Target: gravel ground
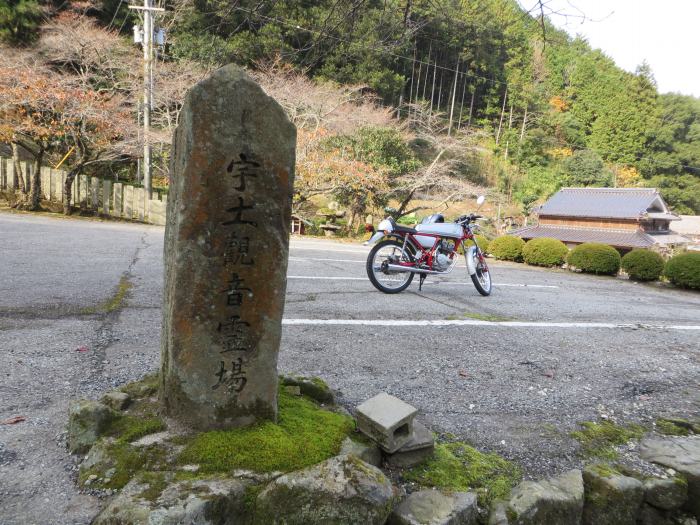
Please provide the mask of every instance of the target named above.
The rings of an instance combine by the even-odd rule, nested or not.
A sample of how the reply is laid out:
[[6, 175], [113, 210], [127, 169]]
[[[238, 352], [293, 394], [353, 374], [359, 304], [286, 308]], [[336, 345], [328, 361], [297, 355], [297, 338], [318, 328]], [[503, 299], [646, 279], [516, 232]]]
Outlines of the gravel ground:
[[[464, 326], [288, 325], [284, 327], [279, 370], [320, 376], [341, 392], [340, 401], [350, 409], [379, 391], [387, 391], [419, 407], [422, 419], [438, 432], [454, 434], [484, 450], [495, 451], [519, 462], [529, 478], [551, 474], [581, 464], [569, 434], [580, 422], [603, 417], [651, 424], [659, 415], [689, 417], [700, 416], [700, 331], [670, 328], [675, 325], [700, 325], [700, 294], [614, 279], [535, 269], [519, 265], [493, 264], [493, 279], [497, 286], [492, 296], [482, 299], [458, 269], [445, 281], [427, 283], [420, 293], [416, 282], [404, 293], [392, 297], [375, 291], [363, 273], [367, 247], [304, 239], [292, 241], [285, 317], [289, 319], [362, 320], [440, 320], [459, 318], [545, 322], [545, 326]], [[73, 482], [76, 462], [65, 452], [64, 431], [69, 400], [78, 397], [98, 398], [107, 389], [142, 376], [158, 367], [162, 289], [162, 229], [140, 225], [0, 213], [0, 266], [6, 270], [0, 284], [0, 353], [5, 364], [0, 389], [0, 420], [22, 415], [26, 421], [0, 427], [0, 524], [87, 524], [100, 509], [100, 499], [77, 492]], [[120, 281], [133, 285], [121, 307], [110, 313], [93, 313], [117, 292]], [[560, 327], [547, 322], [585, 322], [621, 324], [625, 328]], [[634, 450], [626, 450], [623, 457], [636, 462]]]

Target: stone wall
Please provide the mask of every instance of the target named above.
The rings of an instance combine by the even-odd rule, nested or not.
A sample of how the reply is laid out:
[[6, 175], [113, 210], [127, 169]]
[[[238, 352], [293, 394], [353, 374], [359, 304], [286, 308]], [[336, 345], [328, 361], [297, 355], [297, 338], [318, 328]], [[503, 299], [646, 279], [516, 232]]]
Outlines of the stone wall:
[[[82, 210], [93, 211], [96, 215], [134, 220], [157, 225], [165, 225], [167, 195], [156, 190], [152, 191], [152, 199], [147, 199], [145, 189], [125, 183], [116, 183], [110, 180], [80, 174], [73, 182], [72, 197], [73, 206]], [[63, 186], [67, 171], [41, 167], [41, 200], [62, 205], [63, 199]], [[19, 187], [11, 159], [0, 156], [0, 199], [9, 200]], [[20, 162], [24, 175], [30, 174], [32, 167], [28, 162]]]

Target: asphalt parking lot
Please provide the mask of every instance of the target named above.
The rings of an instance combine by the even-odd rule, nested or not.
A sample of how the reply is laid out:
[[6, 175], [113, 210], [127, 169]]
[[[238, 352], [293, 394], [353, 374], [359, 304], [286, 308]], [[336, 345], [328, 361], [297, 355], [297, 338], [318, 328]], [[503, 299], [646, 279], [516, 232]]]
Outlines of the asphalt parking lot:
[[[547, 474], [577, 465], [576, 444], [567, 434], [581, 422], [604, 416], [650, 424], [659, 416], [700, 416], [700, 294], [622, 280], [490, 262], [495, 289], [490, 298], [479, 295], [460, 266], [443, 280], [429, 277], [420, 293], [417, 280], [401, 295], [385, 295], [375, 290], [365, 275], [366, 246], [303, 238], [291, 242], [280, 371], [322, 376], [340, 395], [340, 401], [349, 409], [382, 390], [398, 396], [421, 409], [420, 418], [439, 433], [452, 433], [484, 450], [498, 452], [520, 463], [529, 477]], [[162, 228], [133, 224], [32, 216], [0, 212], [0, 353], [4, 365], [0, 382], [0, 420], [22, 415], [27, 421], [0, 427], [0, 523], [88, 523], [101, 504], [95, 497], [77, 493], [71, 481], [75, 466], [63, 447], [67, 407], [71, 397], [98, 397], [109, 388], [137, 378], [158, 367], [162, 289]], [[110, 313], [99, 313], [97, 307], [113, 296], [121, 281], [132, 285], [122, 307]]]

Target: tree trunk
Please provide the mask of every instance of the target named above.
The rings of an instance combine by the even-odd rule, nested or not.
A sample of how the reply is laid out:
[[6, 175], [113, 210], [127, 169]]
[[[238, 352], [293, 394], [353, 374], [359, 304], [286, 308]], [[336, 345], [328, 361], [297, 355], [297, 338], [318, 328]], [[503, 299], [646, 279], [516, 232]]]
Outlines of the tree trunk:
[[32, 174], [31, 185], [31, 189], [29, 197], [29, 203], [27, 209], [31, 211], [36, 211], [40, 209], [41, 187], [41, 168], [43, 160], [44, 150], [40, 149], [35, 158], [34, 165], [34, 173]]
[[502, 110], [500, 117], [499, 124], [496, 136], [496, 145], [498, 145], [500, 141], [500, 137], [501, 133], [505, 110], [507, 98], [507, 95], [508, 91], [506, 86], [506, 91], [505, 91], [503, 103]]
[[27, 191], [25, 184], [25, 177], [21, 165], [19, 157], [19, 147], [17, 143], [13, 142], [11, 146], [12, 146], [12, 158], [14, 169], [14, 189], [20, 191], [26, 195]]

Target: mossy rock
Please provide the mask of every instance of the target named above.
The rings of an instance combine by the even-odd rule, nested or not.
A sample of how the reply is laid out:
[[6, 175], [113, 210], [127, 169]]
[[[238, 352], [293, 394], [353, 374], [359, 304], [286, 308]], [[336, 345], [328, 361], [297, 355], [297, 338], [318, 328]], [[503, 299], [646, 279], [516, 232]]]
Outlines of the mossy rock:
[[120, 391], [126, 393], [133, 399], [141, 399], [156, 396], [158, 392], [160, 383], [160, 375], [156, 373], [145, 375], [141, 380], [130, 383], [119, 388]]
[[170, 468], [168, 461], [168, 449], [164, 445], [158, 444], [145, 447], [136, 447], [111, 438], [105, 438], [94, 445], [88, 454], [86, 459], [80, 467], [78, 478], [79, 485], [84, 486], [88, 485], [93, 488], [112, 489], [121, 489], [142, 471], [165, 471]]
[[68, 431], [67, 441], [70, 452], [82, 454], [88, 451], [91, 446], [107, 431], [112, 421], [118, 417], [118, 413], [101, 403], [95, 401], [85, 400], [79, 400], [71, 403], [69, 408]]
[[218, 478], [171, 482], [173, 474], [169, 472], [146, 472], [130, 482], [121, 492], [93, 521], [93, 525], [168, 525], [176, 523], [196, 523], [200, 525], [220, 525], [230, 523], [250, 523], [249, 509], [246, 502], [247, 490], [250, 484], [238, 479], [222, 479]]
[[644, 496], [643, 484], [639, 480], [626, 476], [615, 474], [608, 476], [603, 476], [592, 466], [584, 468], [583, 475], [585, 490], [585, 498], [582, 524], [587, 525], [635, 525]]
[[299, 387], [301, 394], [306, 396], [322, 404], [333, 404], [335, 401], [335, 397], [331, 388], [321, 379], [317, 377], [291, 376], [281, 376], [281, 381], [282, 385]]
[[566, 525], [580, 523], [583, 511], [584, 489], [582, 474], [580, 470], [572, 470], [551, 479], [539, 481], [524, 481], [513, 490], [508, 508], [515, 518], [514, 523], [521, 525], [537, 525], [541, 524], [554, 525]]
[[360, 523], [384, 525], [395, 503], [395, 493], [391, 483], [380, 470], [351, 455], [337, 456], [309, 468], [281, 476], [274, 481], [258, 495], [255, 506], [255, 524], [266, 525], [273, 523], [285, 523], [289, 525], [322, 525], [330, 523], [337, 525], [348, 525]]

